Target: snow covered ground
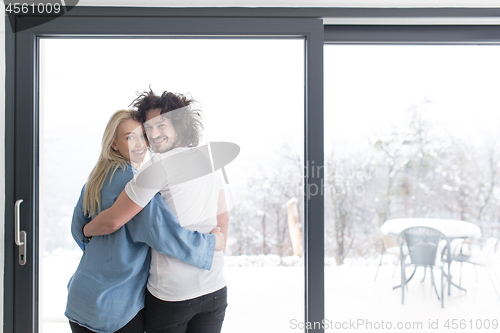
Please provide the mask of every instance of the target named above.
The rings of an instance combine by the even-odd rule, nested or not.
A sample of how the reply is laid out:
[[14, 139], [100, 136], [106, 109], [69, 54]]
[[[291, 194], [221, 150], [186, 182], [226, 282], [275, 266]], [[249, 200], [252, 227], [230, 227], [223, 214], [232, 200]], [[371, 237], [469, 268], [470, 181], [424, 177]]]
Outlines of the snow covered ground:
[[[378, 260], [352, 262], [342, 266], [325, 266], [326, 294], [325, 317], [328, 321], [327, 332], [333, 327], [341, 328], [334, 331], [357, 332], [384, 331], [389, 328], [394, 332], [492, 331], [495, 324], [500, 328], [500, 301], [485, 269], [477, 267], [478, 283], [471, 265], [463, 265], [462, 286], [468, 289], [466, 293], [452, 287], [451, 296], [445, 295], [445, 305], [443, 310], [431, 286], [430, 275], [422, 282], [423, 270], [419, 269], [416, 276], [409, 284], [405, 304], [401, 304], [401, 289], [392, 290], [393, 285], [399, 285], [399, 269], [393, 278], [394, 266], [390, 263], [381, 267], [376, 282], [374, 278]], [[304, 269], [301, 263], [288, 258], [296, 266], [279, 266], [275, 256], [228, 258], [225, 272], [228, 288], [228, 305], [223, 332], [253, 333], [258, 332], [302, 332], [304, 317], [304, 287]], [[79, 259], [75, 254], [62, 253], [58, 256], [45, 258], [43, 265], [42, 325], [44, 333], [69, 333], [70, 329], [64, 314], [67, 282], [74, 271]], [[459, 269], [457, 265], [454, 281], [458, 282]], [[435, 276], [439, 284], [440, 272], [436, 269]], [[500, 272], [498, 262], [494, 267]], [[458, 329], [452, 329], [454, 322]], [[240, 263], [248, 266], [239, 267]], [[398, 330], [397, 325], [404, 325]], [[448, 320], [449, 329], [445, 326]]]

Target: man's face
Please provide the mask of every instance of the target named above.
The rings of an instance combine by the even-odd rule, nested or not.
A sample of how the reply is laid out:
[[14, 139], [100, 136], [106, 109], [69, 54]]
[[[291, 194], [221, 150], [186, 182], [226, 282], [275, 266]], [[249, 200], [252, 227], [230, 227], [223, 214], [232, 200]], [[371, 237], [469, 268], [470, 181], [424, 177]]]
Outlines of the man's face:
[[152, 110], [147, 111], [146, 116], [146, 121], [144, 125], [147, 137], [152, 148], [155, 153], [164, 153], [176, 147], [178, 143], [177, 140], [177, 135], [174, 127], [170, 119], [164, 117], [160, 114], [161, 108], [151, 109]]

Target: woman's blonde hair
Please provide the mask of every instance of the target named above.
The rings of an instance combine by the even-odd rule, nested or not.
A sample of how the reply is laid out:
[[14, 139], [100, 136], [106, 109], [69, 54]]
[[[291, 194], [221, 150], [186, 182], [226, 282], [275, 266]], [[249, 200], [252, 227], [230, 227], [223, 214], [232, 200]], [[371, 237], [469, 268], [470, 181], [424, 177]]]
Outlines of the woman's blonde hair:
[[90, 217], [98, 214], [101, 210], [101, 190], [105, 180], [112, 168], [110, 181], [117, 169], [121, 167], [125, 170], [128, 162], [118, 151], [113, 150], [111, 146], [117, 135], [118, 127], [124, 120], [132, 119], [139, 122], [138, 112], [133, 110], [119, 110], [114, 113], [109, 120], [104, 132], [102, 140], [102, 149], [96, 165], [91, 172], [85, 187], [83, 202], [83, 206], [84, 214]]

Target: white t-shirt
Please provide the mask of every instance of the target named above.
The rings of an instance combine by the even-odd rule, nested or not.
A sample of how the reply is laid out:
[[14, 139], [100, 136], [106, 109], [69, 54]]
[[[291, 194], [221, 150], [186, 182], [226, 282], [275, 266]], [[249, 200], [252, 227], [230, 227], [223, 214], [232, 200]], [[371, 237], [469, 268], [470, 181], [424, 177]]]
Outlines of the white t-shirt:
[[[219, 172], [212, 172], [209, 154], [199, 147], [195, 149], [179, 147], [162, 154], [156, 154], [126, 186], [125, 190], [130, 199], [143, 208], [153, 197], [159, 191], [168, 207], [177, 218], [182, 226], [190, 230], [202, 233], [208, 233], [217, 226], [217, 214], [219, 191], [224, 189]], [[195, 298], [219, 290], [225, 286], [225, 281], [222, 271], [224, 264], [223, 251], [215, 251], [212, 266], [209, 271], [185, 263], [168, 255], [160, 254], [152, 248], [152, 259], [147, 287], [151, 294], [160, 299], [167, 301], [180, 301]]]

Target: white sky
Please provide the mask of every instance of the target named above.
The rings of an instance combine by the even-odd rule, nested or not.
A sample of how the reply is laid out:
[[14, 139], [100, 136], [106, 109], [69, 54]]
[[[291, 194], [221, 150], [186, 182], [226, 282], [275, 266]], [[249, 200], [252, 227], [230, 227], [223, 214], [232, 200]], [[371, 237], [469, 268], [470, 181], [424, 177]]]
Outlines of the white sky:
[[[49, 170], [64, 184], [74, 184], [70, 190], [77, 196], [98, 156], [103, 129], [112, 112], [127, 107], [137, 94], [151, 86], [157, 94], [165, 90], [191, 94], [201, 105], [205, 118], [204, 139], [210, 141], [230, 141], [241, 146], [241, 155], [225, 169], [231, 184], [245, 187], [247, 178], [278, 162], [283, 151], [282, 146], [288, 142], [300, 153], [303, 141], [304, 41], [299, 39], [43, 39], [41, 45], [41, 96], [44, 149]], [[495, 45], [412, 45], [326, 45], [325, 50], [325, 149], [327, 156], [331, 150], [350, 152], [366, 148], [368, 137], [407, 122], [408, 110], [413, 106], [420, 107], [436, 129], [450, 132], [481, 146], [486, 138], [496, 138], [500, 120], [499, 73], [500, 46]]]
[[[165, 90], [191, 94], [201, 105], [205, 118], [204, 139], [210, 141], [230, 141], [241, 146], [241, 155], [226, 168], [230, 183], [245, 186], [247, 178], [276, 163], [286, 141], [302, 152], [303, 133], [304, 43], [299, 39], [43, 39], [41, 45], [41, 97], [44, 143], [49, 144], [44, 150], [53, 165], [49, 167], [59, 177], [62, 169], [72, 168], [75, 197], [97, 159], [103, 129], [112, 112], [127, 107], [137, 94], [151, 86], [157, 94]], [[325, 45], [325, 151], [351, 152], [366, 148], [367, 138], [377, 132], [387, 131], [390, 126], [406, 124], [409, 107], [420, 107], [435, 128], [446, 130], [480, 145], [486, 137], [495, 138], [500, 121], [499, 72], [500, 47], [496, 45]], [[51, 154], [50, 144], [55, 144]]]
[[500, 123], [500, 62], [500, 46], [496, 45], [326, 45], [325, 49], [325, 139], [326, 151], [336, 148], [346, 147], [357, 149], [366, 146], [366, 138], [374, 131], [385, 131], [392, 125], [400, 125], [406, 123], [410, 107], [415, 106], [421, 108], [425, 118], [430, 120], [436, 129], [445, 130], [479, 145], [484, 143], [485, 138], [497, 137]]
[[[240, 156], [226, 168], [230, 183], [245, 183], [250, 169], [257, 168], [258, 163], [268, 163], [274, 159], [282, 144], [287, 141], [294, 141], [300, 152], [303, 139], [304, 43], [303, 39], [188, 39], [127, 39], [44, 39], [41, 44], [42, 64], [42, 106], [44, 117], [45, 139], [57, 138], [57, 146], [53, 148], [64, 153], [64, 161], [71, 161], [73, 167], [78, 167], [82, 175], [77, 183], [84, 183], [99, 154], [102, 134], [110, 115], [118, 109], [126, 108], [136, 96], [136, 92], [142, 93], [150, 84], [155, 93], [160, 94], [164, 90], [182, 93], [191, 93], [192, 97], [199, 102], [204, 113], [204, 140], [233, 142], [241, 146]], [[70, 135], [71, 141], [64, 140], [65, 135]]]

